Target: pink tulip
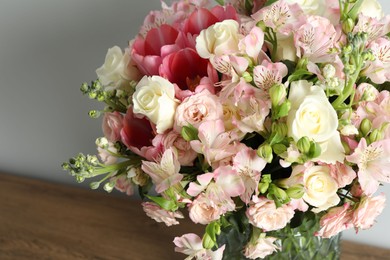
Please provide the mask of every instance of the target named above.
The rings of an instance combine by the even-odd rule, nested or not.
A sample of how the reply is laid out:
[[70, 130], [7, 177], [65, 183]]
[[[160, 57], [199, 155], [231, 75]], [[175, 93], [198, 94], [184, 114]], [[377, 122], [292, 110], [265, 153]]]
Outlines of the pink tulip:
[[179, 34], [177, 30], [171, 26], [163, 23], [160, 27], [151, 29], [147, 34], [145, 38], [139, 37], [135, 40], [133, 46], [131, 54], [134, 61], [141, 72], [146, 75], [158, 75], [159, 66], [161, 65], [162, 61], [162, 55], [166, 55], [176, 49], [175, 42]]

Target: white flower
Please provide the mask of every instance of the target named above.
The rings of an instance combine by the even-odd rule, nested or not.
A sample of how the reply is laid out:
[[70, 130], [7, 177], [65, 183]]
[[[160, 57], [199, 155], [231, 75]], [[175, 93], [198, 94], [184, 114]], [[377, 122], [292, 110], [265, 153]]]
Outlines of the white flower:
[[136, 87], [136, 91], [133, 96], [133, 102], [134, 106], [133, 109], [134, 113], [142, 114], [149, 118], [150, 121], [156, 124], [157, 132], [160, 134], [173, 126], [175, 112], [178, 102], [175, 98], [175, 94], [174, 85], [167, 80], [159, 76], [151, 76], [153, 77], [144, 76]]
[[359, 13], [361, 13], [366, 16], [374, 18], [381, 19], [384, 15], [381, 4], [376, 0], [364, 0], [359, 9]]
[[319, 144], [321, 148], [321, 154], [314, 160], [329, 163], [343, 162], [345, 156], [344, 153], [344, 149], [341, 143], [339, 131], [337, 131], [338, 125], [338, 117], [336, 112], [328, 100], [323, 90], [318, 86], [312, 86], [312, 84], [304, 80], [292, 82], [290, 88], [289, 99], [291, 103], [291, 110], [290, 110], [287, 118], [288, 134], [290, 136], [296, 141], [305, 136]]
[[106, 55], [104, 64], [95, 71], [102, 85], [117, 88], [121, 87], [122, 85], [131, 80], [137, 80], [139, 76], [139, 72], [137, 68], [131, 65], [130, 50], [126, 49], [124, 54], [119, 46], [114, 46], [108, 50]]
[[337, 205], [340, 200], [339, 196], [337, 195], [338, 185], [336, 181], [332, 177], [330, 174], [330, 169], [325, 166], [312, 166], [304, 171], [303, 179], [303, 183], [305, 192], [302, 198], [308, 203], [317, 208], [312, 210], [315, 212], [319, 212], [333, 206]]
[[239, 40], [243, 37], [239, 33], [239, 25], [237, 21], [233, 20], [224, 20], [224, 21], [216, 23], [208, 28], [201, 31], [199, 36], [196, 39], [196, 49], [200, 57], [205, 58], [209, 58], [214, 55], [220, 56], [223, 55], [238, 51]]

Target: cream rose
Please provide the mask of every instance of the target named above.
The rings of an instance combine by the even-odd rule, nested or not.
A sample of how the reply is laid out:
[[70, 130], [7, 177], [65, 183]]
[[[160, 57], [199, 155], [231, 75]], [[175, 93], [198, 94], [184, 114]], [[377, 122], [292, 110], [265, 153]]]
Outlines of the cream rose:
[[302, 80], [300, 81], [292, 82], [290, 88], [289, 99], [291, 103], [291, 110], [290, 110], [287, 118], [288, 134], [290, 136], [296, 141], [305, 136], [319, 144], [321, 148], [321, 154], [313, 160], [329, 163], [343, 162], [345, 156], [344, 153], [344, 149], [341, 143], [339, 131], [337, 131], [338, 125], [338, 117], [336, 112], [328, 100], [323, 90], [318, 86], [313, 85], [307, 81]]
[[167, 80], [159, 76], [151, 76], [153, 77], [144, 76], [138, 84], [137, 84], [135, 93], [133, 95], [133, 112], [144, 115], [149, 118], [150, 121], [156, 124], [157, 133], [161, 134], [166, 130], [172, 128], [174, 121], [174, 116], [178, 102], [175, 98], [175, 92], [173, 84]]
[[224, 21], [216, 23], [206, 29], [201, 31], [199, 36], [196, 39], [196, 49], [200, 57], [207, 59], [214, 55], [220, 56], [223, 55], [238, 51], [239, 40], [243, 37], [239, 33], [239, 25], [237, 21], [233, 20], [224, 20]]
[[308, 168], [304, 171], [303, 178], [303, 183], [305, 192], [302, 198], [308, 203], [316, 208], [312, 210], [315, 212], [319, 212], [327, 209], [338, 204], [340, 200], [339, 196], [337, 195], [338, 185], [335, 179], [332, 178], [329, 167], [323, 166], [313, 166]]
[[126, 49], [124, 54], [119, 46], [114, 46], [108, 50], [106, 55], [104, 64], [95, 71], [102, 85], [109, 87], [115, 88], [126, 87], [126, 86], [130, 80], [135, 80], [139, 79], [139, 72], [137, 68], [133, 65], [130, 56], [130, 50]]

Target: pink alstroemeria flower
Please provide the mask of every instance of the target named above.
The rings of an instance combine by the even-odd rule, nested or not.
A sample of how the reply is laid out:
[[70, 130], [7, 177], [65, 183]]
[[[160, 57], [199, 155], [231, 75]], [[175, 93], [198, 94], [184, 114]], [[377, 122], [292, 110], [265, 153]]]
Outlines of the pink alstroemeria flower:
[[177, 158], [177, 154], [174, 148], [166, 149], [163, 154], [160, 162], [158, 163], [147, 161], [142, 161], [142, 170], [148, 174], [156, 185], [156, 192], [161, 193], [168, 189], [170, 187], [180, 182], [183, 177], [183, 175], [179, 173], [180, 169], [180, 164]]
[[211, 260], [221, 260], [223, 256], [223, 252], [225, 248], [225, 245], [222, 246], [215, 251], [208, 249], [203, 248], [202, 239], [198, 235], [191, 233], [184, 235], [180, 237], [175, 237], [174, 241], [173, 241], [176, 246], [174, 251], [189, 255], [185, 260], [189, 260], [194, 258], [198, 259]]
[[380, 182], [390, 182], [390, 141], [389, 139], [377, 141], [367, 145], [366, 139], [362, 138], [359, 143], [358, 146], [351, 155], [345, 157], [350, 162], [357, 164], [359, 168], [358, 173], [358, 179], [363, 191], [367, 195], [371, 195], [376, 192], [379, 186]]
[[203, 154], [210, 166], [225, 158], [233, 156], [236, 152], [232, 143], [234, 139], [231, 134], [225, 131], [224, 122], [219, 119], [215, 121], [208, 121], [204, 122], [199, 126], [198, 130], [198, 134], [199, 140], [194, 140], [190, 142], [192, 149], [199, 153]]
[[238, 153], [233, 159], [233, 168], [237, 171], [243, 182], [245, 188], [245, 192], [241, 194], [240, 198], [247, 204], [250, 202], [251, 198], [254, 193], [258, 196], [258, 189], [257, 189], [261, 176], [261, 172], [264, 168], [266, 164], [265, 160], [257, 155], [256, 151], [247, 147], [246, 147]]

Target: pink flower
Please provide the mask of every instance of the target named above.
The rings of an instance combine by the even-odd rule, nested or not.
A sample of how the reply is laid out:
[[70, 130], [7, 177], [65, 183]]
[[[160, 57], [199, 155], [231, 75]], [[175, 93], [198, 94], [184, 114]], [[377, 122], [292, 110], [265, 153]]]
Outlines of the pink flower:
[[265, 26], [272, 28], [275, 32], [280, 33], [284, 35], [288, 35], [292, 32], [294, 28], [298, 28], [302, 23], [305, 17], [301, 8], [296, 4], [290, 5], [285, 1], [278, 1], [273, 4], [263, 8], [251, 16], [257, 21], [264, 21]]
[[115, 188], [120, 191], [126, 193], [126, 195], [130, 196], [134, 194], [134, 185], [131, 180], [132, 179], [127, 178], [127, 176], [125, 175], [120, 175], [120, 176], [115, 178]]
[[347, 156], [346, 159], [350, 162], [357, 164], [359, 168], [358, 173], [358, 179], [365, 194], [367, 195], [371, 195], [378, 189], [380, 182], [390, 182], [390, 139], [382, 140], [372, 143], [368, 147], [366, 141], [363, 137], [360, 141], [358, 146], [351, 155]]
[[331, 164], [327, 166], [330, 168], [330, 175], [335, 179], [338, 184], [339, 188], [345, 187], [347, 185], [351, 184], [352, 182], [356, 177], [356, 172], [348, 165], [338, 162], [335, 163], [337, 164]]
[[384, 194], [380, 194], [379, 196], [373, 197], [363, 197], [357, 207], [353, 212], [352, 221], [356, 229], [356, 230], [361, 229], [367, 229], [372, 227], [375, 222], [375, 220], [382, 212], [385, 206], [386, 199]]
[[315, 235], [320, 237], [329, 238], [337, 234], [342, 231], [353, 227], [352, 220], [352, 214], [349, 203], [345, 203], [343, 206], [339, 207], [332, 208], [329, 212], [322, 217], [320, 221], [320, 229]]
[[248, 208], [247, 207], [246, 216], [248, 217], [249, 223], [256, 227], [263, 229], [265, 232], [282, 229], [288, 224], [294, 215], [294, 211], [291, 206], [283, 205], [277, 208], [274, 201], [263, 197], [252, 196], [252, 202]]
[[274, 244], [274, 243], [277, 239], [278, 238], [261, 236], [253, 243], [251, 243], [251, 242], [247, 244], [244, 250], [244, 254], [247, 258], [252, 259], [256, 259], [260, 258], [262, 259], [266, 257], [267, 256], [272, 254], [281, 248]]
[[378, 39], [370, 43], [368, 47], [373, 53], [375, 60], [367, 62], [365, 67], [362, 72], [362, 76], [366, 76], [372, 80], [375, 84], [381, 84], [385, 82], [390, 80], [390, 74], [389, 70], [390, 66], [390, 41], [386, 38], [378, 38]]
[[146, 161], [142, 161], [142, 170], [148, 174], [152, 179], [154, 184], [156, 184], [156, 192], [161, 193], [169, 188], [174, 185], [180, 182], [183, 177], [183, 175], [179, 173], [180, 165], [177, 158], [177, 154], [173, 147], [165, 150], [159, 163], [157, 163]]
[[190, 124], [197, 128], [199, 127], [202, 122], [212, 120], [210, 121], [214, 121], [222, 118], [223, 112], [222, 105], [217, 96], [212, 94], [206, 89], [201, 92], [193, 95], [185, 99], [177, 108], [175, 116], [175, 122], [174, 129], [178, 132], [180, 132], [182, 127]]
[[207, 121], [203, 123], [199, 127], [198, 131], [198, 136], [199, 140], [194, 140], [190, 142], [191, 146], [193, 150], [204, 155], [209, 165], [218, 165], [218, 162], [224, 159], [232, 157], [236, 152], [236, 150], [232, 144], [234, 140], [231, 134], [225, 131], [224, 124], [222, 120], [219, 119], [214, 121]]
[[258, 196], [258, 186], [261, 175], [261, 172], [264, 168], [266, 164], [265, 160], [257, 155], [256, 151], [247, 147], [240, 151], [239, 151], [233, 159], [233, 168], [237, 171], [241, 178], [244, 184], [245, 192], [241, 196], [242, 201], [249, 204], [251, 197], [254, 193]]
[[162, 63], [162, 58], [168, 54], [176, 51], [178, 47], [175, 44], [177, 38], [179, 33], [176, 29], [171, 26], [167, 24], [163, 24], [159, 27], [149, 30], [145, 38], [140, 37], [136, 38], [133, 44], [131, 54], [134, 61], [141, 72], [145, 75], [158, 75], [159, 67]]
[[150, 202], [144, 202], [143, 204], [142, 202], [143, 209], [147, 216], [148, 216], [157, 222], [162, 222], [166, 224], [166, 226], [170, 226], [179, 224], [179, 222], [175, 219], [178, 218], [184, 218], [183, 214], [179, 211], [173, 212], [162, 209], [161, 207], [154, 203]]
[[190, 143], [186, 141], [182, 138], [180, 134], [174, 131], [170, 131], [168, 132], [158, 136], [162, 139], [160, 141], [164, 148], [164, 149], [168, 149], [172, 147], [176, 148], [176, 150], [178, 154], [178, 160], [181, 166], [192, 166], [194, 161], [197, 156], [197, 153], [193, 150], [191, 148]]
[[193, 201], [189, 206], [189, 216], [194, 223], [198, 223], [201, 224], [206, 225], [210, 223], [215, 220], [219, 219], [221, 215], [225, 213], [222, 208], [213, 201], [209, 199], [206, 195], [202, 193], [195, 199]]
[[106, 112], [104, 115], [103, 120], [103, 124], [102, 126], [104, 135], [109, 141], [114, 142], [121, 140], [121, 136], [120, 133], [122, 129], [123, 125], [123, 115], [116, 111], [112, 112]]
[[177, 84], [181, 90], [189, 90], [194, 92], [196, 88], [199, 84], [202, 78], [208, 76], [208, 68], [209, 64], [208, 60], [202, 58], [198, 55], [194, 49], [189, 48], [185, 48], [170, 54], [166, 56], [163, 60], [162, 64], [159, 69], [159, 74], [167, 79], [171, 82]]
[[240, 41], [239, 46], [241, 50], [245, 50], [246, 54], [247, 54], [256, 61], [262, 49], [264, 42], [264, 33], [259, 27], [255, 26], [254, 26], [248, 34]]
[[198, 235], [191, 233], [184, 235], [180, 237], [175, 237], [174, 241], [173, 241], [176, 246], [174, 251], [188, 255], [187, 259], [191, 259], [195, 258], [201, 260], [221, 260], [223, 256], [223, 252], [225, 248], [225, 245], [222, 246], [215, 251], [208, 249], [203, 248], [202, 239]]
[[297, 53], [298, 57], [302, 58], [303, 57], [308, 58], [309, 61], [316, 63], [332, 62], [335, 58], [335, 54], [331, 54], [329, 51], [334, 45], [337, 39], [337, 33], [334, 27], [328, 19], [318, 16], [309, 16], [306, 23], [299, 28], [294, 35], [295, 46], [297, 49]]
[[256, 66], [253, 71], [254, 81], [257, 87], [258, 87], [266, 93], [268, 94], [269, 89], [275, 84], [280, 83], [282, 83], [282, 78], [286, 76], [288, 71], [287, 66], [280, 62], [274, 63], [272, 63], [266, 60], [264, 60], [261, 64], [261, 65]]

